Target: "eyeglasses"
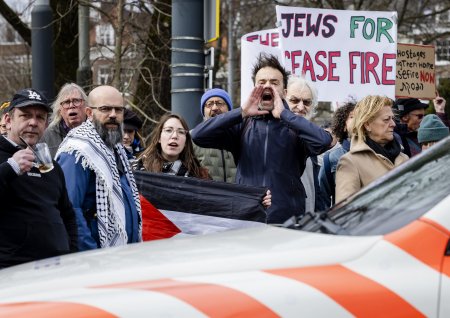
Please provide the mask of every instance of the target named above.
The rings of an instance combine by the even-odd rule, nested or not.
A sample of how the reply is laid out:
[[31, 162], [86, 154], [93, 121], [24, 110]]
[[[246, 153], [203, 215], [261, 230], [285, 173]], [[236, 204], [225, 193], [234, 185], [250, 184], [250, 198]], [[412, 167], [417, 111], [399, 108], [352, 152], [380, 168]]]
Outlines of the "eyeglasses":
[[312, 100], [310, 99], [301, 99], [293, 97], [294, 98], [290, 98], [289, 101], [291, 104], [296, 105], [300, 104], [300, 102], [302, 102], [304, 106], [308, 107], [312, 105]]
[[422, 114], [411, 114], [410, 112], [410, 115], [415, 116], [419, 119], [421, 119], [426, 115]]
[[210, 108], [212, 108], [215, 104], [218, 107], [223, 107], [227, 104], [223, 101], [217, 100], [215, 101], [208, 101], [205, 105], [205, 107]]
[[106, 114], [107, 113], [111, 113], [114, 109], [117, 114], [123, 114], [125, 109], [125, 107], [121, 106], [103, 106], [95, 107], [91, 106], [89, 107], [93, 109], [97, 109], [101, 112]]
[[60, 105], [64, 108], [70, 108], [70, 104], [72, 103], [74, 107], [79, 107], [84, 101], [83, 99], [75, 98], [71, 98], [73, 99], [68, 99], [61, 102]]
[[171, 127], [165, 127], [167, 128], [163, 128], [162, 131], [163, 133], [170, 136], [176, 131], [177, 135], [184, 136], [186, 136], [188, 132], [187, 130], [181, 128], [175, 129]]

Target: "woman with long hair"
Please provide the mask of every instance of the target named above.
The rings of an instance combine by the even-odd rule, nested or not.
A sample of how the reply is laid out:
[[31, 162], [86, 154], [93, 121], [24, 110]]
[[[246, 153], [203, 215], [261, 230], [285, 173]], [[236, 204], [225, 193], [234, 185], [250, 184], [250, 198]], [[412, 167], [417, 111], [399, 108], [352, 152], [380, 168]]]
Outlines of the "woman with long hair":
[[198, 160], [195, 156], [193, 148], [192, 141], [186, 121], [181, 116], [171, 113], [167, 113], [161, 117], [159, 122], [152, 132], [150, 137], [150, 141], [147, 147], [141, 154], [138, 159], [140, 168], [147, 171], [154, 172], [160, 172], [180, 176], [201, 178], [204, 179], [210, 179], [207, 169], [201, 166]]

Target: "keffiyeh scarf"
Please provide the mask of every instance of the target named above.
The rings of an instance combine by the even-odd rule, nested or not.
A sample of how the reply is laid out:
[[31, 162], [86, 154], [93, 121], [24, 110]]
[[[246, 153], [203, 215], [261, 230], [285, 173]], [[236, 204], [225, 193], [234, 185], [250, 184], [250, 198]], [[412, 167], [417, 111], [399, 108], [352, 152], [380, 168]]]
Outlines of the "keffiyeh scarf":
[[[81, 125], [71, 130], [60, 146], [56, 155], [57, 159], [61, 153], [66, 153], [74, 155], [76, 163], [81, 160], [82, 167], [92, 170], [96, 175], [96, 203], [98, 227], [100, 242], [101, 247], [107, 247], [123, 245], [127, 244], [128, 239], [125, 224], [125, 209], [119, 173], [117, 167], [113, 150], [109, 149], [105, 144], [90, 121], [86, 121]], [[139, 237], [142, 237], [142, 218], [139, 197], [135, 180], [128, 162], [126, 154], [122, 145], [118, 143], [115, 148], [122, 162], [125, 172], [126, 177], [132, 189], [133, 197], [139, 216]]]

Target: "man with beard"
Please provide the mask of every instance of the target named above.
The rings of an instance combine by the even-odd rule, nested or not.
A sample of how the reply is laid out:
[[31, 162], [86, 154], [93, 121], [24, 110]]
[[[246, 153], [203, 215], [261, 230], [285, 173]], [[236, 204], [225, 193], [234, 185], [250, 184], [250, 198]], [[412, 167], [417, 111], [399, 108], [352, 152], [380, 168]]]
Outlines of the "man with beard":
[[85, 112], [87, 97], [85, 92], [79, 85], [72, 83], [66, 83], [60, 90], [55, 100], [52, 105], [53, 112], [50, 124], [49, 125], [44, 134], [42, 141], [49, 145], [51, 156], [54, 157], [58, 148], [62, 141], [70, 130], [82, 124], [86, 119], [86, 112]]
[[301, 176], [305, 168], [306, 159], [312, 155], [317, 155], [328, 149], [333, 139], [329, 133], [302, 117], [298, 116], [291, 111], [284, 99], [288, 75], [275, 56], [271, 55], [260, 55], [253, 69], [253, 80], [255, 87], [247, 101], [239, 108], [230, 111], [222, 115], [214, 117], [198, 125], [192, 132], [192, 137], [195, 143], [202, 147], [225, 149], [232, 152], [237, 164], [236, 183], [267, 187], [272, 192], [272, 204], [268, 211], [268, 223], [283, 223], [292, 216], [301, 217], [305, 210], [305, 190], [301, 181]]
[[[206, 148], [201, 148], [194, 144], [195, 155], [200, 162], [202, 166], [207, 168], [210, 176], [216, 181], [231, 182], [235, 182], [236, 168], [233, 156], [230, 152], [222, 149]], [[208, 119], [232, 110], [232, 104], [230, 96], [225, 90], [216, 88], [204, 93], [201, 99], [200, 110], [204, 120], [208, 120]]]
[[87, 120], [82, 124], [69, 132], [59, 148], [56, 157], [65, 174], [69, 197], [76, 213], [79, 235], [78, 245], [80, 250], [85, 250], [122, 245], [142, 241], [142, 234], [141, 209], [136, 185], [122, 142], [123, 135], [122, 128], [124, 113], [124, 101], [121, 93], [112, 86], [99, 86], [91, 91], [88, 97], [88, 104], [86, 108]]

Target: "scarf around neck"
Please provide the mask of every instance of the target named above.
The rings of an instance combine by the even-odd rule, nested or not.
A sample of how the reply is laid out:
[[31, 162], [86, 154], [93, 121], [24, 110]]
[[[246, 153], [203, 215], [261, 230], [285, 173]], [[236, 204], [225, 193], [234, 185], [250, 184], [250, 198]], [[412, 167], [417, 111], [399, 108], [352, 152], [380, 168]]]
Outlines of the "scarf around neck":
[[395, 138], [391, 141], [387, 143], [384, 147], [374, 141], [367, 136], [366, 137], [366, 144], [375, 152], [385, 157], [390, 160], [393, 164], [395, 164], [395, 160], [401, 152], [401, 148], [399, 144]]
[[[71, 154], [75, 156], [75, 162], [81, 161], [82, 167], [92, 170], [96, 176], [96, 203], [98, 226], [101, 247], [109, 247], [127, 244], [128, 239], [125, 224], [125, 209], [120, 179], [115, 157], [113, 150], [107, 147], [97, 132], [93, 124], [88, 120], [81, 125], [69, 131], [68, 135], [61, 144], [56, 155], [57, 159], [61, 153]], [[135, 180], [130, 168], [125, 152], [121, 144], [117, 144], [114, 148], [116, 150], [124, 168], [126, 177], [133, 193], [133, 197], [139, 216], [139, 237], [142, 238], [142, 218], [139, 197]]]

